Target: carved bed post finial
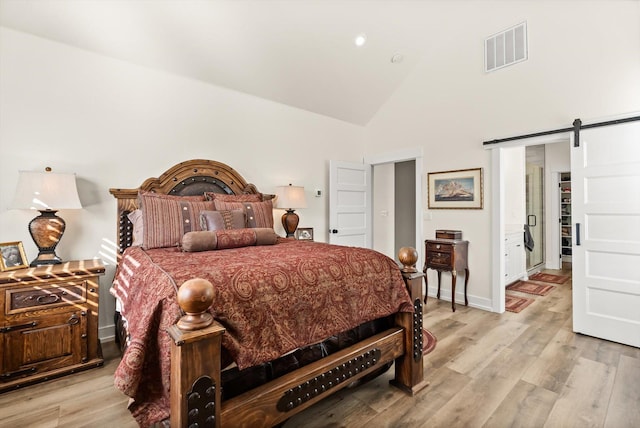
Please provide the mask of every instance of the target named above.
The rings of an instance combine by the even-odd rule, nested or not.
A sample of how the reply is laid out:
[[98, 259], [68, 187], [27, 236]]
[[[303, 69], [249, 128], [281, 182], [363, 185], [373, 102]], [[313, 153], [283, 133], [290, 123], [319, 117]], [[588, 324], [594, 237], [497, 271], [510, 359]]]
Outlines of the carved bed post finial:
[[417, 270], [415, 266], [418, 259], [418, 254], [416, 249], [412, 247], [402, 247], [399, 251], [398, 256], [400, 261], [403, 265], [402, 271], [410, 273], [417, 272]]
[[207, 311], [212, 304], [214, 299], [215, 293], [213, 286], [209, 281], [199, 278], [194, 278], [184, 282], [178, 291], [178, 303], [181, 308], [186, 314], [177, 322], [177, 326], [183, 330], [198, 330], [209, 326], [213, 321], [213, 317]]

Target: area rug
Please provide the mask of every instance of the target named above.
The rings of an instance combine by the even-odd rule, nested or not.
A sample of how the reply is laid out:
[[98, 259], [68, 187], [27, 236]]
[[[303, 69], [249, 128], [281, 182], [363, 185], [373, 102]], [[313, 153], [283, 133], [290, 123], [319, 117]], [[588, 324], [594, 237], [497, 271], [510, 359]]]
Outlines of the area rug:
[[546, 273], [538, 272], [528, 278], [531, 280], [544, 282], [558, 284], [562, 284], [568, 280], [570, 276], [550, 274]]
[[507, 294], [505, 297], [505, 310], [511, 312], [516, 313], [520, 312], [532, 303], [535, 300], [526, 298], [509, 295]]
[[506, 290], [514, 291], [543, 296], [546, 295], [555, 288], [553, 285], [545, 284], [540, 284], [527, 281], [518, 281], [506, 287]]
[[429, 353], [435, 349], [437, 341], [437, 339], [433, 333], [423, 328], [423, 355], [425, 355]]

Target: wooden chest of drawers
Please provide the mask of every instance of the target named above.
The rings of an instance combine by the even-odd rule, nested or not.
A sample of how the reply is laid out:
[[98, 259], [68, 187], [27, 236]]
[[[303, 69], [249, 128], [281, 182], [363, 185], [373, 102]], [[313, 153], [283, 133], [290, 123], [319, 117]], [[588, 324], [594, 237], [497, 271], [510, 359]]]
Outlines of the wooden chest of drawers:
[[81, 370], [102, 365], [103, 361], [98, 335], [99, 278], [104, 272], [104, 266], [96, 260], [66, 262], [62, 264], [10, 271], [0, 273], [0, 370], [0, 392]]
[[469, 273], [467, 260], [468, 250], [468, 241], [449, 239], [425, 240], [425, 264], [423, 270], [425, 274], [425, 280], [428, 286], [427, 274], [427, 269], [431, 268], [437, 270], [438, 282], [437, 298], [440, 299], [441, 271], [449, 271], [452, 275], [452, 310], [455, 311], [455, 295], [457, 272], [464, 270], [465, 274], [464, 295], [465, 305], [468, 305], [467, 292], [467, 288]]

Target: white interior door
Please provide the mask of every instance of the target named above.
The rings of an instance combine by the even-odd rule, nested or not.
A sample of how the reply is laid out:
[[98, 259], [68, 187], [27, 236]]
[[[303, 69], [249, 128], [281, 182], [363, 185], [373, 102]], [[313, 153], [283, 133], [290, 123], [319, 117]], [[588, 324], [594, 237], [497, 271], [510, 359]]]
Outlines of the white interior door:
[[330, 225], [329, 242], [333, 244], [368, 248], [372, 247], [372, 233], [371, 194], [372, 190], [371, 173], [371, 165], [360, 163], [353, 163], [341, 161], [330, 161], [330, 190], [329, 203]]
[[577, 332], [633, 346], [640, 348], [640, 121], [588, 129], [580, 132], [579, 147], [574, 147], [572, 137], [571, 161], [572, 185], [573, 303], [573, 329]]

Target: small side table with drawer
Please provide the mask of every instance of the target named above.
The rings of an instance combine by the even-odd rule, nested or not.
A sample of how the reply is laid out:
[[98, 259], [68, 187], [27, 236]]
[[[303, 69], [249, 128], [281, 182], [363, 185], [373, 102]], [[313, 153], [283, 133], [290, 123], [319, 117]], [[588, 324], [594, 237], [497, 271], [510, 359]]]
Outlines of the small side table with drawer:
[[452, 310], [455, 311], [455, 297], [457, 272], [464, 270], [465, 274], [464, 294], [465, 306], [468, 306], [467, 291], [467, 287], [469, 276], [469, 272], [467, 260], [468, 250], [468, 241], [453, 239], [436, 239], [432, 240], [425, 240], [426, 253], [425, 264], [423, 270], [425, 274], [425, 281], [428, 288], [427, 269], [431, 268], [437, 271], [438, 283], [437, 298], [440, 298], [441, 275], [442, 271], [449, 271], [452, 275], [452, 296], [451, 300], [452, 306]]
[[31, 268], [0, 272], [0, 373], [0, 393], [30, 384], [82, 370], [103, 365], [103, 359], [98, 335], [99, 277], [106, 269], [99, 260], [84, 260]]

